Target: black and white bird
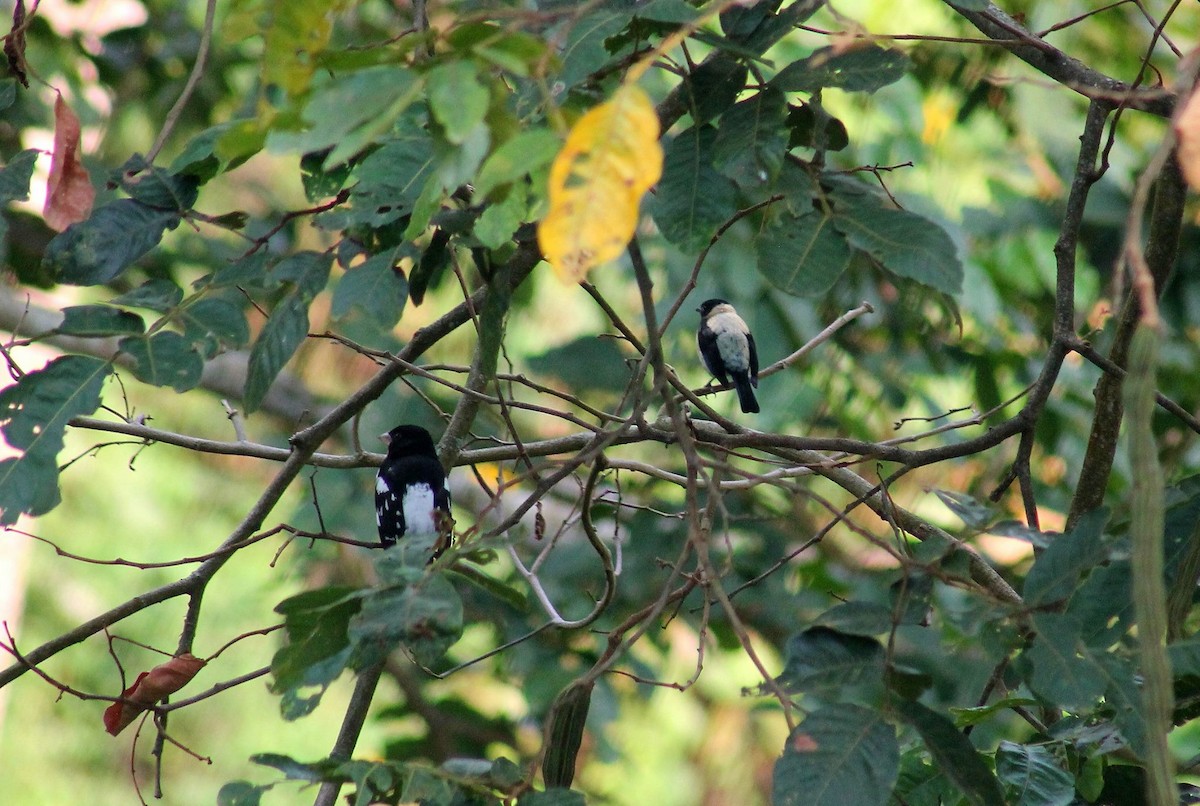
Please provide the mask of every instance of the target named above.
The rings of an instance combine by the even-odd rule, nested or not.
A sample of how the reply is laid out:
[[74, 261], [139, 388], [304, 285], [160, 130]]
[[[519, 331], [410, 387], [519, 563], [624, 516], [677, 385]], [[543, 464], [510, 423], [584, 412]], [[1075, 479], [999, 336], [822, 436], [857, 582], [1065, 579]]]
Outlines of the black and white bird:
[[[406, 535], [427, 534], [449, 538], [451, 496], [446, 485], [446, 473], [438, 460], [432, 436], [424, 428], [414, 425], [400, 425], [380, 437], [387, 445], [387, 455], [378, 471], [375, 492], [377, 522], [380, 541], [385, 549]], [[436, 545], [444, 548], [441, 539]]]
[[728, 301], [714, 298], [703, 302], [697, 309], [701, 319], [697, 334], [697, 342], [701, 358], [708, 371], [723, 385], [728, 385], [731, 381], [737, 393], [741, 410], [745, 413], [756, 413], [761, 411], [753, 390], [758, 384], [758, 360], [754, 338], [745, 322]]

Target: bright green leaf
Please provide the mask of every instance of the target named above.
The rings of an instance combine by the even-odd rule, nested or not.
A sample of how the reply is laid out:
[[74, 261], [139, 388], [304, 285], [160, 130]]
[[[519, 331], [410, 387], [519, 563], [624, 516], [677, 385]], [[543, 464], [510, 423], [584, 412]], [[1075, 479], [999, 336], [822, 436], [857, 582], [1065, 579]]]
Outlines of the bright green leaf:
[[434, 67], [427, 75], [428, 99], [433, 117], [443, 126], [447, 140], [456, 145], [464, 143], [470, 133], [482, 122], [489, 103], [489, 90], [479, 82], [474, 65], [469, 61], [447, 61]]
[[340, 278], [334, 291], [331, 312], [334, 317], [339, 319], [347, 316], [353, 308], [358, 308], [382, 328], [391, 328], [399, 319], [407, 302], [408, 284], [402, 272], [395, 267], [396, 253], [390, 252], [373, 256], [360, 265], [350, 269]]
[[484, 161], [474, 184], [477, 195], [482, 199], [498, 186], [515, 181], [551, 163], [562, 145], [562, 140], [556, 133], [544, 128], [534, 128], [520, 133], [498, 146]]

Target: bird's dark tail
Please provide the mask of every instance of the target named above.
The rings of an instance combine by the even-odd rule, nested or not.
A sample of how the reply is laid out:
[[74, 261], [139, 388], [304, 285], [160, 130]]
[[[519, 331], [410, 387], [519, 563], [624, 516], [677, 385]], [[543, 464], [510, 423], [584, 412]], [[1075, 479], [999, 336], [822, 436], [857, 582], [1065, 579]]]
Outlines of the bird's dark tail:
[[760, 408], [752, 387], [752, 383], [748, 373], [732, 373], [732, 381], [738, 396], [740, 407], [743, 413], [758, 413]]

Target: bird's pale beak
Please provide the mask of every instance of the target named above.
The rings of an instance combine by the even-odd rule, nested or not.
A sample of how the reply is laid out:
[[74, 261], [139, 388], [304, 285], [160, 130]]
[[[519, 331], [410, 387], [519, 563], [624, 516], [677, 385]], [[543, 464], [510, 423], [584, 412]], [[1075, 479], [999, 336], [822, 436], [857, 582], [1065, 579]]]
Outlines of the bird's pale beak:
[[385, 446], [390, 444], [391, 438], [389, 433], [386, 432], [379, 435], [379, 440], [383, 442]]

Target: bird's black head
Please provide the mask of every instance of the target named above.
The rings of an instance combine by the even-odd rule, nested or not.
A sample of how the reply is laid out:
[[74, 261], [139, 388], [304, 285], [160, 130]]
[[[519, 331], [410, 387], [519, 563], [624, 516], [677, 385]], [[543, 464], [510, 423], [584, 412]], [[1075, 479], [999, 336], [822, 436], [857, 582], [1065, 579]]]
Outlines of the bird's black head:
[[387, 451], [389, 458], [396, 458], [415, 455], [424, 455], [436, 457], [436, 450], [431, 436], [427, 430], [420, 426], [404, 424], [396, 427], [380, 437], [388, 447]]
[[728, 305], [729, 303], [725, 300], [718, 298], [713, 298], [704, 302], [696, 309], [702, 319], [706, 318], [713, 309], [720, 305]]

